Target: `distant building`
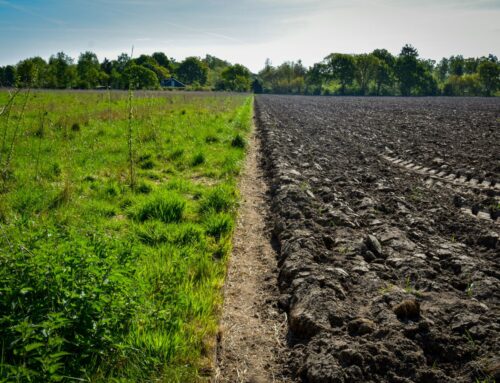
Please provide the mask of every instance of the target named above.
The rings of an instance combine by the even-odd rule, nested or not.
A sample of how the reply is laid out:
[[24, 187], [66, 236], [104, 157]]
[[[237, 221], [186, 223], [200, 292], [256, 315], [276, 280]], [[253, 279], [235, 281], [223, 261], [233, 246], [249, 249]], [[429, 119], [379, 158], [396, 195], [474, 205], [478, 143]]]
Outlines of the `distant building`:
[[160, 83], [162, 87], [171, 88], [185, 88], [186, 86], [186, 85], [176, 79], [172, 77], [168, 79], [162, 79]]

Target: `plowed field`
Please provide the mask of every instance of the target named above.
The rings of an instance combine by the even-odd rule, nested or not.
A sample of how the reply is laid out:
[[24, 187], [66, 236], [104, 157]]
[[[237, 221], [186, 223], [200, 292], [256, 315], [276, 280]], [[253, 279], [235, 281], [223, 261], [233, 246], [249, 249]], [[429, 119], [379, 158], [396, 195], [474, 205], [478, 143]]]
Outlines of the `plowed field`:
[[487, 382], [500, 377], [499, 323], [500, 273], [500, 217], [500, 99], [462, 99], [340, 98], [260, 96], [256, 98], [256, 119], [262, 138], [266, 170], [270, 183], [274, 235], [279, 248], [279, 305], [288, 313], [289, 345], [292, 349], [291, 367], [298, 378], [308, 382]]

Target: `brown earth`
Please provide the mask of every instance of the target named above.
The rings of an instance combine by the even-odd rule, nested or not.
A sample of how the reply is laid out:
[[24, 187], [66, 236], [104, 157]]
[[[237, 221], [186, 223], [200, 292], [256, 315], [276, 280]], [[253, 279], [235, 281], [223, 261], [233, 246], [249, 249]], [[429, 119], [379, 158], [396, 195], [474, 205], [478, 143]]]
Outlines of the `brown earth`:
[[234, 247], [230, 260], [224, 291], [224, 303], [217, 355], [217, 367], [214, 382], [228, 382], [232, 383], [247, 382], [256, 383], [279, 382], [289, 382], [284, 369], [287, 350], [285, 342], [287, 327], [285, 314], [277, 308], [278, 293], [277, 286], [277, 256], [271, 245], [271, 235], [266, 224], [269, 216], [267, 196], [267, 188], [261, 166], [260, 140], [255, 134], [250, 141], [244, 173], [240, 184], [241, 202], [238, 220], [233, 242]]
[[394, 98], [350, 98], [259, 96], [256, 100], [256, 118], [262, 137], [264, 158], [271, 191], [271, 215], [274, 233], [279, 249], [279, 305], [288, 313], [290, 367], [303, 382], [318, 383], [341, 382], [441, 383], [492, 382], [500, 379], [500, 264], [499, 226], [498, 222], [500, 170], [500, 99]]

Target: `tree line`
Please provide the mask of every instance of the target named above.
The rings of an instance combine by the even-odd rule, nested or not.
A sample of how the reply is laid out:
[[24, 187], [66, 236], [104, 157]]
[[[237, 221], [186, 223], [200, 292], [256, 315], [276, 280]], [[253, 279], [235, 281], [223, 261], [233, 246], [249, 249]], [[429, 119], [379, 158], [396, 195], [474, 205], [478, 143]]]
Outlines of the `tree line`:
[[270, 93], [326, 95], [331, 94], [339, 95], [404, 96], [493, 96], [500, 90], [500, 63], [495, 55], [477, 58], [465, 58], [460, 55], [444, 58], [438, 62], [420, 58], [417, 49], [410, 45], [405, 45], [397, 56], [393, 55], [385, 49], [377, 49], [368, 54], [350, 54], [332, 53], [308, 69], [300, 62], [286, 62], [274, 68], [268, 60], [264, 68], [258, 74], [254, 88], [259, 92]]
[[0, 67], [0, 86], [66, 89], [93, 89], [98, 88], [129, 89], [159, 89], [163, 80], [174, 77], [187, 85], [189, 89], [202, 90], [253, 91], [257, 93], [302, 94], [322, 95], [425, 96], [443, 95], [448, 96], [487, 96], [500, 95], [500, 63], [497, 57], [491, 54], [486, 57], [468, 58], [458, 55], [445, 58], [438, 62], [421, 58], [416, 48], [406, 44], [397, 56], [384, 49], [377, 49], [367, 54], [351, 54], [333, 53], [307, 69], [301, 62], [286, 62], [274, 67], [268, 59], [263, 69], [254, 75], [243, 65], [233, 64], [208, 54], [205, 58], [189, 57], [179, 62], [161, 52], [132, 58], [126, 54], [122, 54], [115, 60], [104, 59], [101, 63], [94, 52], [83, 52], [76, 61], [61, 51], [46, 61], [39, 56], [23, 60], [17, 64]]
[[0, 68], [0, 86], [9, 87], [22, 87], [64, 89], [92, 89], [101, 88], [124, 89], [159, 89], [163, 80], [174, 77], [188, 86], [192, 89], [201, 90], [216, 90], [249, 91], [251, 87], [251, 74], [249, 70], [240, 64], [233, 65], [226, 61], [210, 55], [202, 59], [197, 57], [189, 57], [179, 62], [163, 53], [158, 52], [133, 58], [124, 53], [118, 56], [116, 60], [110, 60], [106, 58], [100, 63], [95, 53], [88, 51], [80, 54], [77, 61], [62, 52], [52, 55], [47, 62], [41, 57], [29, 58], [21, 61], [15, 65], [8, 65]]

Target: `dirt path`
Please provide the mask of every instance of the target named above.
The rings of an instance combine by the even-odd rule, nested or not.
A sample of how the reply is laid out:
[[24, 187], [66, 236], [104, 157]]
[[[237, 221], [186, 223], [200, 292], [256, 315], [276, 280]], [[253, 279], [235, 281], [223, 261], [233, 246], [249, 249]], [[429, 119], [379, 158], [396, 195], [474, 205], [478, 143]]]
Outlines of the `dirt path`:
[[254, 134], [250, 142], [246, 165], [240, 186], [242, 200], [234, 240], [234, 250], [230, 261], [224, 294], [225, 298], [217, 356], [217, 367], [214, 382], [250, 382], [254, 383], [285, 382], [282, 371], [286, 332], [286, 317], [276, 309], [277, 295], [276, 255], [271, 245], [270, 234], [266, 228], [266, 219], [268, 215], [266, 196], [267, 186], [260, 166], [260, 139]]

